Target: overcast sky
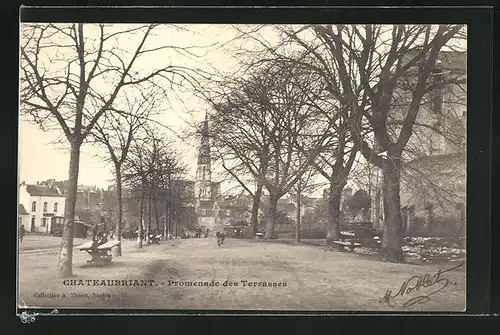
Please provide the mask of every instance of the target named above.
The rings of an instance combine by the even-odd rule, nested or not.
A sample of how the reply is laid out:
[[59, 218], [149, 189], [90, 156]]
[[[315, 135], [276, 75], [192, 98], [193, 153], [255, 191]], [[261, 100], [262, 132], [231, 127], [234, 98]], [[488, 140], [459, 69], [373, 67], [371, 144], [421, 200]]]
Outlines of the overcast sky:
[[[189, 29], [181, 31], [164, 26], [155, 29], [155, 34], [149, 37], [147, 47], [154, 47], [160, 45], [193, 46], [202, 48], [192, 50], [201, 57], [194, 60], [181, 56], [171, 51], [153, 53], [139, 62], [137, 68], [146, 71], [154, 70], [165, 66], [167, 61], [175, 64], [211, 70], [211, 67], [224, 71], [231, 71], [236, 62], [231, 56], [226, 43], [236, 37], [236, 31], [229, 26], [205, 25], [187, 25], [181, 27]], [[33, 183], [51, 178], [58, 180], [64, 180], [68, 178], [69, 160], [69, 153], [64, 147], [51, 143], [61, 137], [61, 132], [48, 132], [40, 130], [37, 125], [22, 117], [20, 122], [19, 151], [19, 180], [28, 183]], [[185, 92], [180, 97], [183, 101], [173, 99], [156, 119], [173, 130], [165, 133], [173, 138], [194, 121], [202, 121], [207, 107], [202, 101]], [[112, 175], [110, 166], [106, 166], [99, 157], [106, 156], [106, 152], [101, 148], [97, 148], [90, 145], [83, 145], [80, 163], [79, 184], [94, 185], [105, 188], [112, 183]], [[183, 153], [182, 159], [191, 169], [190, 173], [193, 180], [196, 167], [196, 143], [187, 143], [179, 141], [179, 148]], [[120, 40], [120, 48], [132, 50], [137, 47], [138, 39], [129, 38]], [[94, 26], [85, 24], [84, 29], [86, 36], [97, 33]], [[111, 29], [128, 29], [130, 25], [116, 25]]]
[[[171, 50], [164, 50], [152, 53], [141, 59], [136, 65], [139, 70], [149, 72], [165, 66], [169, 63], [209, 71], [217, 70], [230, 72], [236, 68], [237, 62], [233, 57], [235, 51], [241, 48], [252, 49], [251, 41], [232, 41], [238, 34], [237, 30], [232, 25], [208, 25], [193, 24], [179, 26], [183, 29], [175, 29], [170, 26], [164, 25], [155, 30], [155, 34], [149, 37], [145, 48], [152, 48], [162, 45], [169, 45], [189, 47], [203, 47], [192, 51], [200, 56], [195, 59], [184, 57]], [[19, 180], [28, 183], [33, 183], [51, 178], [58, 180], [64, 180], [68, 179], [69, 161], [69, 153], [64, 147], [50, 143], [62, 136], [61, 132], [45, 132], [39, 129], [37, 125], [29, 123], [24, 116], [20, 121], [19, 158]], [[174, 99], [163, 106], [162, 113], [155, 119], [171, 129], [165, 133], [175, 139], [176, 135], [195, 121], [203, 121], [207, 105], [187, 92], [183, 92], [180, 97], [183, 101]], [[106, 157], [106, 152], [101, 148], [97, 148], [90, 145], [83, 145], [80, 162], [79, 184], [96, 186], [106, 188], [114, 182], [110, 166], [105, 166], [100, 157]], [[177, 141], [179, 150], [182, 151], [182, 159], [190, 168], [190, 179], [194, 180], [196, 165], [197, 147], [198, 143]], [[134, 50], [139, 43], [138, 36], [122, 38], [118, 43], [121, 48], [127, 50]], [[270, 27], [266, 27], [262, 32], [271, 43], [277, 40], [277, 36]], [[98, 37], [97, 27], [93, 25], [85, 25], [85, 35]], [[128, 29], [133, 25], [116, 24], [109, 28], [113, 31]], [[97, 82], [97, 90], [106, 92], [110, 86]], [[225, 184], [223, 191], [231, 186]]]

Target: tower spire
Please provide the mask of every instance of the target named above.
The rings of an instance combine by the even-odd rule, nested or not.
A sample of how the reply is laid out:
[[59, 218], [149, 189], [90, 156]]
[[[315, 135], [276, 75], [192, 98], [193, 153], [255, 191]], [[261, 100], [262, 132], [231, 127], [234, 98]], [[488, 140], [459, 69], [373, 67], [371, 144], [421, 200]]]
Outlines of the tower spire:
[[202, 134], [202, 144], [203, 146], [203, 142], [208, 142], [209, 133], [208, 124], [208, 115], [206, 111], [205, 116], [205, 120], [203, 121]]
[[208, 118], [208, 113], [206, 112], [201, 131], [201, 141], [198, 154], [198, 160], [196, 183], [195, 187], [196, 191], [197, 200], [211, 200], [211, 166], [210, 143], [209, 137]]

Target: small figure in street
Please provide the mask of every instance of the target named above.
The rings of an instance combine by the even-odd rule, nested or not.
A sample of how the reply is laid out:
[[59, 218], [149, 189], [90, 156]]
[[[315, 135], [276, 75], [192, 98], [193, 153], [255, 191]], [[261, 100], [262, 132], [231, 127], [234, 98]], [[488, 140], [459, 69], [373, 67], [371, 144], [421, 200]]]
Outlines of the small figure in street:
[[217, 245], [220, 247], [223, 243], [225, 238], [225, 233], [223, 232], [216, 232], [217, 241]]
[[97, 237], [98, 229], [97, 224], [95, 223], [92, 228], [92, 232], [91, 230], [92, 236], [92, 240], [95, 241]]
[[22, 224], [19, 229], [19, 236], [20, 242], [22, 242], [25, 234], [25, 229], [23, 224]]

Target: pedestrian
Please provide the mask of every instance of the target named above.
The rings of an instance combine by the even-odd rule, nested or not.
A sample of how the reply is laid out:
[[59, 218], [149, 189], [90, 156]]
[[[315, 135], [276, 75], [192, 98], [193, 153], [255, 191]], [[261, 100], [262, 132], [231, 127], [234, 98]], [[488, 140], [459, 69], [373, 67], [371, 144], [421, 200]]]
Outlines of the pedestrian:
[[25, 229], [23, 224], [22, 223], [19, 229], [19, 236], [20, 242], [22, 242], [25, 234]]
[[94, 223], [92, 229], [91, 234], [92, 232], [92, 240], [95, 241], [97, 237], [98, 229], [97, 225], [98, 224]]

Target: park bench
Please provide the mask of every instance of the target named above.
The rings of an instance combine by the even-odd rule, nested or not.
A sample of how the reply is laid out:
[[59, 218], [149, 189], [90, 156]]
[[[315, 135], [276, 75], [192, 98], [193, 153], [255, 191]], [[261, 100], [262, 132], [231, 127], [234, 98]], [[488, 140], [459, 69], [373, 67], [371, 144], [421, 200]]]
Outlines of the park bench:
[[150, 237], [151, 244], [152, 243], [158, 244], [160, 240], [162, 237], [162, 235], [155, 235], [151, 234]]
[[86, 261], [89, 263], [107, 263], [111, 262], [112, 258], [110, 252], [112, 248], [117, 246], [122, 242], [114, 240], [113, 240], [100, 244], [100, 245], [94, 241], [90, 241], [83, 244], [78, 247], [81, 251], [86, 251], [91, 257], [91, 259]]
[[362, 244], [358, 242], [357, 243], [355, 239], [357, 234], [351, 231], [341, 231], [340, 234], [340, 240], [338, 241], [333, 241], [334, 244], [340, 245], [344, 247], [344, 249], [347, 248], [351, 251], [353, 251], [358, 247], [362, 246]]
[[264, 235], [263, 233], [255, 233], [256, 239], [258, 240], [262, 240], [262, 239]]

